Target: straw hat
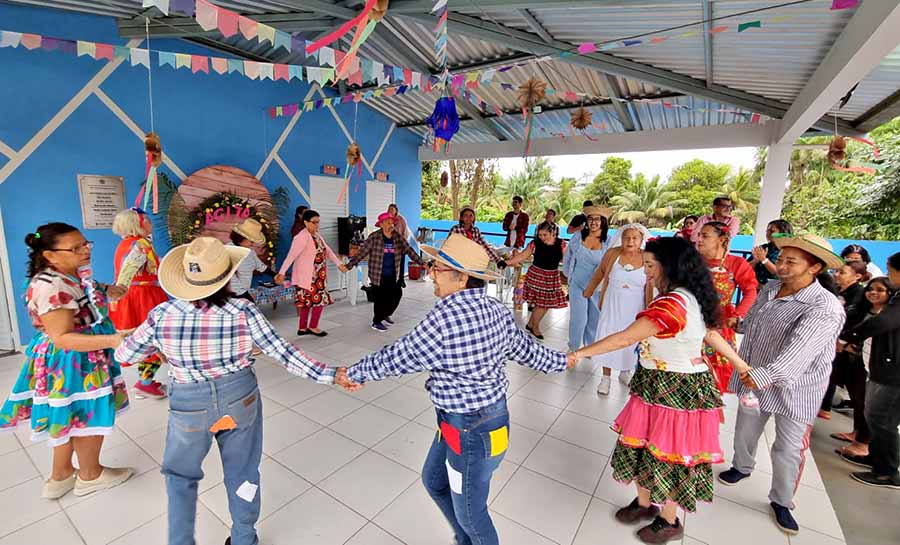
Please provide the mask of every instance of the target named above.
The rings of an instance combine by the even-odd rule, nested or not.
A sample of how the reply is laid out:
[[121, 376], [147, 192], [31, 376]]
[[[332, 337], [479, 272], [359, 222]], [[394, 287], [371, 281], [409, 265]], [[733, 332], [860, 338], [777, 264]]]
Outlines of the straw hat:
[[209, 237], [199, 237], [188, 244], [179, 246], [171, 250], [162, 260], [159, 267], [159, 278], [162, 288], [172, 297], [187, 301], [196, 301], [214, 294], [226, 285], [234, 275], [240, 262], [250, 253], [251, 249], [237, 246], [226, 246], [219, 240]]
[[388, 212], [384, 212], [379, 215], [375, 224], [375, 227], [380, 227], [382, 222], [389, 219], [393, 220], [395, 219], [393, 215]]
[[841, 257], [834, 253], [831, 245], [827, 240], [819, 236], [810, 234], [805, 234], [793, 237], [773, 237], [773, 241], [779, 249], [790, 247], [800, 249], [814, 256], [824, 262], [827, 268], [832, 269], [838, 269], [845, 263]]
[[488, 269], [490, 259], [486, 251], [479, 243], [469, 240], [466, 236], [454, 233], [447, 238], [439, 249], [431, 246], [422, 245], [420, 249], [436, 260], [454, 269], [473, 277], [485, 280], [491, 280], [501, 278], [498, 274]]
[[605, 216], [605, 211], [603, 207], [597, 206], [596, 205], [592, 206], [584, 207], [582, 212], [586, 216]]
[[262, 230], [262, 226], [260, 222], [252, 218], [248, 218], [241, 223], [234, 226], [232, 230], [239, 235], [255, 244], [262, 244], [266, 241]]

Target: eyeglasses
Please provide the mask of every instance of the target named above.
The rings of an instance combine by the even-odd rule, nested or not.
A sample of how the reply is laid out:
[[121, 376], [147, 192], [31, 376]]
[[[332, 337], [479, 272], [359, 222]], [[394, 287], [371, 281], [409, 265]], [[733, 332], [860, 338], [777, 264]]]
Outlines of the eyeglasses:
[[593, 223], [602, 223], [602, 218], [600, 217], [588, 217], [587, 220], [588, 222]]
[[82, 253], [91, 251], [94, 246], [94, 241], [87, 241], [72, 248], [53, 248], [48, 251], [66, 252]]

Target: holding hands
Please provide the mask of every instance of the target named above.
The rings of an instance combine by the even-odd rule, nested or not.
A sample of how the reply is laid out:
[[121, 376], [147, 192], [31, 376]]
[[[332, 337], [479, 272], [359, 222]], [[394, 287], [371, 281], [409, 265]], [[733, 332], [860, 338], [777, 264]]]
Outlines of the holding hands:
[[334, 383], [348, 392], [354, 392], [362, 388], [362, 384], [355, 383], [348, 378], [346, 367], [339, 367], [336, 372]]
[[273, 279], [275, 283], [279, 285], [283, 285], [285, 278], [286, 277], [282, 274], [276, 274]]
[[115, 285], [110, 285], [106, 287], [106, 292], [107, 296], [110, 301], [117, 301], [123, 298], [126, 294], [128, 290], [126, 287]]
[[350, 269], [346, 264], [342, 264], [338, 266], [338, 267], [341, 272], [344, 273], [348, 272]]

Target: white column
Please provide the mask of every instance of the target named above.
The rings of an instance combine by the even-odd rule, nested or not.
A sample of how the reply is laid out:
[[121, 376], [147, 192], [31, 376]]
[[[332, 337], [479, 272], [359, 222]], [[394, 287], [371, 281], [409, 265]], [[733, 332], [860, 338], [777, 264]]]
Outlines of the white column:
[[754, 246], [765, 242], [765, 236], [766, 228], [769, 222], [779, 218], [782, 210], [789, 172], [789, 168], [793, 142], [784, 142], [769, 145], [764, 176], [762, 183], [760, 200], [754, 234]]

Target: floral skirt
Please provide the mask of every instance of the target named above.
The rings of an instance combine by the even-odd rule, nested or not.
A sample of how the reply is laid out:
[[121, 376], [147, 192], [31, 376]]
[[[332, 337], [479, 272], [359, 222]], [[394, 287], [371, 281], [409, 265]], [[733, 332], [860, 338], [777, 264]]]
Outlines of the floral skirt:
[[[704, 358], [713, 371], [714, 377], [718, 388], [721, 394], [730, 393], [729, 385], [734, 369], [730, 362], [722, 355], [717, 352], [708, 344], [704, 342], [703, 349]], [[734, 330], [730, 328], [724, 327], [718, 330], [719, 334], [736, 350], [736, 334]]]
[[559, 270], [545, 270], [532, 265], [528, 268], [525, 279], [523, 291], [523, 299], [533, 306], [554, 309], [568, 307], [568, 300], [562, 289]]
[[640, 368], [630, 382], [631, 397], [613, 425], [613, 430], [619, 433], [618, 443], [612, 457], [613, 478], [621, 482], [634, 482], [650, 491], [651, 501], [659, 506], [671, 500], [690, 512], [695, 511], [697, 501], [711, 502], [713, 495], [713, 478], [711, 464], [724, 462], [724, 455], [719, 443], [719, 410], [723, 405], [713, 376], [710, 372], [687, 374]]
[[[0, 409], [0, 431], [14, 430], [19, 423], [30, 420], [33, 442], [48, 439], [49, 446], [54, 447], [67, 443], [71, 437], [106, 435], [112, 432], [116, 416], [129, 406], [127, 389], [119, 366], [113, 358], [113, 350], [79, 352], [57, 349], [46, 334], [38, 333], [26, 349], [24, 365], [10, 395]], [[111, 322], [107, 320], [90, 330], [91, 334], [111, 334], [115, 331]]]
[[298, 309], [329, 305], [334, 302], [327, 288], [327, 269], [323, 263], [320, 267], [318, 264], [309, 290], [297, 287], [295, 298], [295, 305]]

